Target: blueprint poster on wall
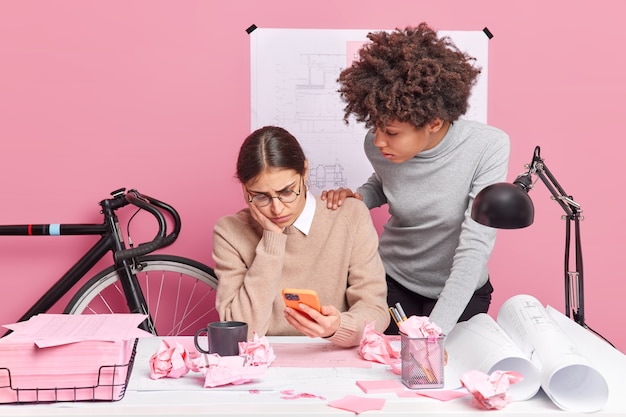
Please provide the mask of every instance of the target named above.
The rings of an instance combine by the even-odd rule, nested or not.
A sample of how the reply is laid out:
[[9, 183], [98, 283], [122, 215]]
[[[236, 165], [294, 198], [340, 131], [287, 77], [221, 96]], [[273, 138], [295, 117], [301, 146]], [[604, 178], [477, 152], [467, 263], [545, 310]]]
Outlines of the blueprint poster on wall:
[[[300, 141], [309, 160], [311, 192], [318, 196], [322, 190], [346, 187], [354, 189], [366, 181], [372, 173], [372, 169], [364, 154], [362, 142], [367, 131], [362, 124], [350, 119], [348, 125], [344, 121], [344, 106], [338, 92], [337, 78], [342, 70], [351, 64], [363, 44], [367, 42], [367, 34], [374, 30], [320, 29], [295, 29], [257, 28], [250, 33], [251, 47], [251, 130], [267, 125], [276, 125], [285, 128]], [[487, 88], [488, 38], [483, 31], [439, 31], [440, 35], [450, 36], [457, 46], [477, 59], [477, 64], [483, 70], [473, 91], [468, 112], [464, 117], [487, 123]]]

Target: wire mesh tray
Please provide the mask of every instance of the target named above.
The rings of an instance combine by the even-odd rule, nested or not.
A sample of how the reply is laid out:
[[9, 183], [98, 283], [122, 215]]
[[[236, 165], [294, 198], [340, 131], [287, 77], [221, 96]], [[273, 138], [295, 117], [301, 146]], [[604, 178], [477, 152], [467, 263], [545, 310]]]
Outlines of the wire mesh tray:
[[125, 364], [105, 365], [98, 367], [97, 381], [94, 385], [86, 386], [60, 387], [32, 388], [22, 388], [14, 387], [11, 378], [11, 371], [5, 367], [0, 367], [0, 378], [8, 380], [8, 385], [0, 385], [0, 403], [4, 404], [68, 402], [87, 401], [97, 402], [118, 401], [123, 398], [132, 372], [138, 340], [135, 339], [129, 361]]

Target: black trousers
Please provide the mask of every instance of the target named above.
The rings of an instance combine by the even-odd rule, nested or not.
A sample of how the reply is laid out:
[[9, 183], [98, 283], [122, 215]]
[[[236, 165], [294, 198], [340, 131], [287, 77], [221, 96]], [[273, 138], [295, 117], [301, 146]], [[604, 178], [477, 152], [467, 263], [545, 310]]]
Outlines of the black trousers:
[[[396, 281], [387, 274], [386, 278], [388, 290], [387, 301], [389, 306], [393, 306], [399, 302], [408, 318], [413, 315], [420, 316], [429, 316], [437, 300], [422, 296], [411, 291], [396, 282]], [[476, 290], [458, 321], [465, 321], [479, 313], [487, 313], [491, 300], [491, 296], [493, 288], [489, 280], [482, 287]], [[389, 327], [386, 329], [385, 334], [394, 335], [399, 333], [398, 327], [392, 319]]]

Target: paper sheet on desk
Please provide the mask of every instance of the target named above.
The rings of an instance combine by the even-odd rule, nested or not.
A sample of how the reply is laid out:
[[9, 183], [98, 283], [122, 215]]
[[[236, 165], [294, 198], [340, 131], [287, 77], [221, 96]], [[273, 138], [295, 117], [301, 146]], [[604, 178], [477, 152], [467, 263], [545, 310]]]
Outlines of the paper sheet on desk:
[[43, 314], [39, 314], [26, 321], [2, 326], [16, 332], [7, 336], [15, 339], [32, 341], [40, 348], [56, 346], [88, 340], [111, 341], [129, 340], [140, 337], [152, 336], [153, 335], [136, 327], [148, 316], [137, 314], [113, 314], [91, 315]]
[[359, 356], [357, 348], [345, 348], [329, 343], [273, 343], [272, 345], [276, 357], [271, 367], [317, 367], [321, 368], [330, 367], [371, 368], [372, 364]]

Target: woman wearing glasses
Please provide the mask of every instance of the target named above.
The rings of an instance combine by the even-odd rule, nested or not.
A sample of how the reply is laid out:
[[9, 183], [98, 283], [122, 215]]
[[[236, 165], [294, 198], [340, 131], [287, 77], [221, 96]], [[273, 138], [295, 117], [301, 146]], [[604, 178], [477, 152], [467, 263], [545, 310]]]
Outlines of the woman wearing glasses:
[[[248, 322], [250, 335], [306, 335], [310, 337], [324, 337], [339, 346], [358, 346], [365, 324], [375, 322], [376, 330], [383, 332], [390, 320], [386, 304], [385, 272], [378, 251], [378, 237], [367, 208], [361, 201], [350, 199], [337, 211], [327, 210], [324, 203], [307, 191], [308, 162], [298, 142], [287, 130], [267, 125], [248, 136], [240, 148], [236, 175], [242, 185], [242, 193], [248, 207], [234, 214], [219, 219], [214, 229], [213, 255], [218, 282], [216, 304], [221, 320], [237, 320]], [[302, 313], [285, 306], [281, 293], [283, 288], [300, 288], [316, 290], [322, 306], [320, 312], [301, 304]]]

